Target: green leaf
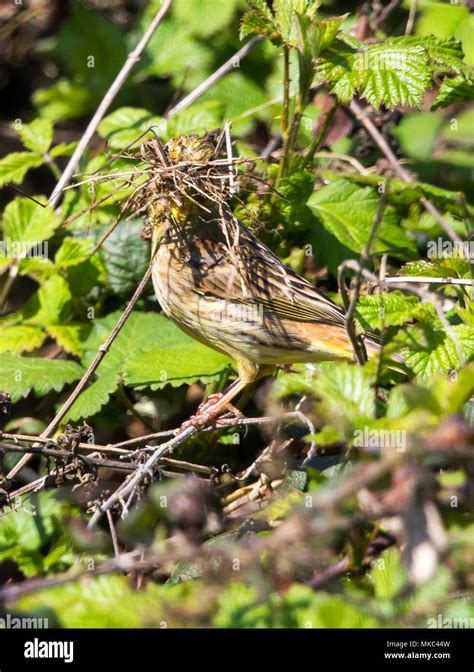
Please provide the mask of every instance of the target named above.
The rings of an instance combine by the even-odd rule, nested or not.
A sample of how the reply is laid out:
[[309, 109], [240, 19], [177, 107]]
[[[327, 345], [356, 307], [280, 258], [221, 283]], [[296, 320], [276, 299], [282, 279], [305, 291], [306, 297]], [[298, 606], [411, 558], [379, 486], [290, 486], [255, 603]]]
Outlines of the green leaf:
[[13, 152], [0, 159], [0, 187], [10, 182], [17, 184], [21, 184], [27, 171], [32, 168], [36, 168], [44, 163], [43, 157], [34, 152]]
[[[121, 149], [134, 143], [141, 143], [152, 137], [154, 133], [163, 139], [166, 135], [167, 121], [162, 117], [155, 116], [147, 110], [139, 108], [127, 107], [122, 107], [105, 117], [99, 125], [97, 130], [101, 136], [107, 139], [111, 147], [115, 149]], [[154, 131], [149, 131], [152, 127]]]
[[45, 556], [41, 551], [46, 545], [54, 543], [54, 538], [57, 533], [58, 524], [63, 506], [55, 497], [55, 493], [43, 491], [32, 496], [23, 506], [12, 513], [0, 516], [0, 561], [11, 560], [16, 563], [25, 576], [33, 576], [43, 572], [45, 568]]
[[32, 310], [36, 309], [34, 313], [24, 321], [30, 324], [41, 325], [51, 325], [64, 323], [68, 313], [72, 296], [67, 281], [61, 276], [55, 273], [52, 277], [45, 281], [38, 291], [37, 296], [34, 296], [25, 306], [25, 314], [28, 316]]
[[[434, 258], [430, 261], [424, 260], [419, 260], [407, 263], [400, 269], [399, 274], [402, 276], [420, 276], [470, 279], [472, 275], [471, 267], [468, 259], [460, 257], [448, 257], [446, 258]], [[428, 244], [428, 253], [432, 258], [431, 248], [434, 248], [438, 241], [431, 241], [433, 245]], [[451, 247], [452, 242], [448, 241]]]
[[474, 81], [466, 78], [463, 76], [459, 76], [454, 78], [445, 78], [442, 83], [438, 92], [438, 94], [431, 108], [434, 110], [453, 104], [462, 103], [466, 103], [474, 101]]
[[104, 263], [107, 281], [115, 292], [120, 296], [129, 295], [140, 281], [148, 267], [150, 252], [148, 243], [139, 237], [143, 222], [139, 220], [132, 220], [127, 222], [122, 222], [111, 234], [102, 245], [101, 252], [101, 258]]
[[79, 264], [88, 259], [91, 255], [94, 248], [94, 243], [90, 240], [84, 240], [68, 236], [64, 240], [61, 246], [56, 252], [54, 262], [56, 267], [63, 269]]
[[334, 43], [317, 62], [316, 73], [318, 80], [328, 80], [330, 90], [343, 102], [349, 102], [356, 93], [376, 107], [383, 105], [393, 108], [399, 105], [408, 105], [414, 107], [420, 107], [424, 93], [430, 85], [431, 79], [428, 64], [428, 53], [422, 46], [405, 43], [401, 37], [399, 41], [389, 40], [382, 44], [364, 45], [356, 51], [341, 41]]
[[406, 296], [401, 292], [397, 290], [392, 292], [383, 292], [377, 295], [361, 296], [357, 304], [357, 312], [356, 316], [359, 324], [362, 331], [379, 330], [385, 327], [402, 325], [414, 319], [433, 319], [434, 313], [433, 307], [429, 304], [423, 304], [417, 297], [411, 296]]
[[[403, 104], [416, 108], [421, 105], [424, 92], [429, 88], [431, 81], [426, 52], [423, 48], [418, 46], [410, 47], [400, 44], [391, 46], [386, 43], [367, 49], [369, 62], [377, 65], [360, 70], [361, 78], [358, 87], [361, 96], [365, 97], [369, 103], [376, 107], [380, 107], [382, 103], [391, 109]], [[359, 57], [363, 64], [365, 54], [361, 54]]]
[[67, 352], [74, 355], [79, 356], [82, 354], [82, 344], [86, 337], [90, 328], [89, 325], [80, 323], [76, 324], [68, 323], [70, 324], [51, 324], [46, 327], [47, 333]]
[[213, 54], [210, 42], [208, 44], [195, 38], [191, 33], [191, 27], [183, 25], [174, 20], [165, 19], [158, 27], [145, 50], [146, 65], [143, 70], [148, 76], [171, 77], [173, 82], [179, 90], [183, 90], [183, 81], [186, 90], [190, 90], [202, 82], [202, 78], [212, 73]]
[[[401, 180], [389, 178], [381, 175], [374, 175], [346, 174], [343, 178], [356, 184], [372, 186], [378, 188], [382, 184], [387, 186], [388, 198], [388, 202], [397, 205], [408, 205], [419, 202], [420, 196], [425, 196], [442, 201], [444, 206], [446, 203], [457, 204], [462, 196], [461, 192], [448, 190], [425, 182], [415, 181], [409, 183]], [[332, 171], [324, 171], [324, 176], [331, 180], [338, 178], [339, 174]], [[413, 131], [419, 133], [420, 130], [415, 123]], [[415, 113], [415, 116], [423, 116], [424, 113]], [[406, 115], [405, 119], [412, 115]], [[402, 134], [399, 135], [401, 140]]]
[[[129, 385], [159, 389], [168, 384], [179, 385], [196, 380], [210, 380], [218, 376], [228, 364], [229, 359], [201, 345], [186, 335], [163, 315], [152, 313], [132, 313], [96, 372], [97, 379], [80, 396], [71, 409], [66, 420], [75, 420], [93, 415], [99, 411], [116, 389], [121, 377]], [[104, 343], [121, 314], [115, 313], [95, 321], [90, 334], [84, 345], [83, 365], [87, 366], [95, 355], [100, 345]]]
[[42, 88], [36, 89], [32, 96], [34, 104], [39, 110], [42, 116], [54, 122], [63, 121], [67, 119], [77, 118], [81, 117], [90, 110], [94, 102], [90, 92], [86, 86], [74, 84], [67, 79], [62, 78], [47, 88]]
[[[14, 245], [21, 247], [15, 257], [46, 241], [54, 232], [61, 222], [51, 207], [43, 207], [26, 198], [16, 198], [6, 206], [3, 216], [3, 234], [5, 241], [9, 241], [10, 249]], [[47, 248], [41, 251], [47, 254]], [[8, 255], [3, 259], [8, 260]]]
[[0, 352], [8, 351], [16, 354], [20, 354], [26, 351], [30, 351], [40, 347], [43, 343], [46, 337], [44, 333], [40, 328], [33, 326], [20, 325], [14, 326], [0, 326]]
[[219, 628], [364, 628], [378, 627], [377, 620], [372, 616], [368, 615], [366, 607], [356, 606], [342, 596], [313, 590], [306, 586], [295, 583], [283, 594], [272, 594], [271, 603], [260, 599], [255, 587], [234, 580], [229, 582], [220, 593], [218, 601], [219, 609], [212, 622], [213, 626]]
[[67, 384], [77, 380], [82, 375], [83, 369], [75, 362], [63, 360], [51, 360], [15, 355], [11, 353], [1, 353], [0, 358], [0, 390], [8, 392], [11, 396], [13, 403], [26, 396], [33, 390], [39, 396], [43, 396], [52, 390], [59, 391]]
[[[378, 208], [380, 196], [375, 189], [370, 187], [360, 188], [348, 180], [341, 178], [315, 192], [308, 201], [308, 206], [321, 220], [325, 228], [337, 238], [343, 245], [356, 252], [361, 252], [365, 249], [374, 221]], [[372, 251], [379, 253], [389, 253], [394, 256], [411, 256], [416, 250], [416, 244], [397, 224], [397, 218], [393, 210], [386, 207], [382, 224], [379, 229]]]
[[210, 36], [224, 29], [231, 21], [238, 4], [238, 0], [227, 0], [224, 2], [215, 2], [215, 0], [194, 0], [191, 2], [188, 0], [175, 0], [173, 10], [174, 17], [196, 35], [205, 38]]
[[437, 2], [433, 1], [428, 3], [423, 3], [422, 11], [416, 25], [416, 31], [418, 35], [429, 39], [434, 35], [439, 38], [448, 38], [454, 34], [457, 30], [469, 17], [469, 9], [461, 4]]
[[212, 130], [221, 124], [223, 116], [222, 111], [222, 106], [220, 102], [213, 100], [194, 105], [173, 116], [168, 123], [168, 137], [175, 137], [192, 133], [196, 133], [200, 135]]
[[295, 45], [297, 38], [297, 17], [304, 17], [308, 9], [308, 3], [304, 0], [274, 0], [275, 26], [278, 31], [281, 38], [285, 44], [291, 44]]
[[383, 600], [393, 600], [408, 582], [408, 576], [400, 557], [400, 551], [394, 547], [384, 552], [382, 556], [375, 560], [368, 575], [373, 584], [374, 588], [375, 596]]
[[69, 143], [60, 143], [56, 145], [50, 149], [49, 153], [52, 158], [55, 158], [59, 156], [71, 156], [78, 144], [77, 140]]
[[463, 60], [464, 56], [462, 48], [461, 42], [453, 36], [450, 36], [445, 39], [439, 39], [432, 35], [423, 37], [413, 36], [398, 38], [391, 38], [389, 42], [394, 43], [403, 41], [408, 44], [426, 49], [434, 73], [442, 72], [446, 72], [458, 74], [462, 72], [468, 73], [469, 70]]
[[117, 372], [113, 371], [111, 366], [111, 368], [100, 371], [99, 378], [96, 380], [85, 389], [74, 403], [63, 422], [76, 421], [91, 417], [100, 411], [103, 406], [107, 404], [111, 396], [117, 389], [120, 378]]
[[402, 152], [408, 156], [418, 160], [428, 160], [431, 156], [439, 137], [440, 130], [446, 122], [444, 118], [438, 114], [430, 112], [420, 112], [404, 115], [399, 124], [391, 130], [391, 134], [399, 141]]
[[148, 387], [154, 390], [163, 388], [168, 384], [178, 386], [198, 381], [209, 382], [218, 378], [229, 365], [230, 361], [228, 357], [209, 348], [199, 343], [182, 332], [175, 327], [167, 329], [165, 324], [160, 331], [157, 344], [143, 348], [130, 357], [125, 367], [124, 378], [126, 383], [141, 389]]
[[51, 145], [53, 137], [53, 127], [52, 122], [48, 119], [38, 118], [27, 124], [22, 124], [18, 126], [14, 124], [13, 126], [17, 132], [24, 146], [31, 151], [42, 154], [48, 151]]
[[[267, 100], [265, 92], [260, 85], [255, 83], [241, 72], [236, 71], [230, 73], [219, 81], [206, 95], [202, 97], [202, 101], [209, 100], [214, 100], [214, 105], [218, 104], [223, 106], [223, 116], [233, 121], [233, 129], [235, 134], [239, 134], [241, 129], [252, 128], [256, 117], [268, 118], [267, 110], [259, 112], [257, 108], [262, 107]], [[248, 111], [254, 109], [256, 110], [254, 115], [239, 119], [239, 116]]]
[[29, 275], [40, 284], [56, 272], [55, 266], [51, 260], [43, 256], [32, 256], [30, 257], [20, 259], [19, 266], [19, 271], [21, 275]]
[[116, 76], [127, 57], [127, 47], [124, 29], [120, 23], [109, 19], [105, 14], [93, 11], [82, 3], [75, 3], [71, 8], [71, 12], [67, 20], [60, 23], [56, 41], [52, 53], [65, 67], [66, 73], [73, 75], [74, 81], [86, 86], [90, 91], [92, 100], [101, 100], [105, 92]]
[[337, 362], [326, 362], [314, 366], [309, 370], [303, 373], [293, 373], [280, 375], [274, 383], [273, 394], [277, 399], [291, 394], [309, 394], [320, 400], [320, 410], [333, 421], [337, 418], [353, 421], [361, 416], [364, 418], [375, 417], [375, 397], [373, 388], [374, 376], [368, 367], [361, 367], [350, 364]]
[[109, 576], [97, 577], [91, 576], [88, 581], [88, 590], [84, 591], [82, 582], [72, 582], [33, 593], [21, 599], [17, 606], [30, 616], [33, 610], [38, 610], [43, 614], [45, 609], [53, 613], [61, 627], [89, 628], [94, 627], [100, 628], [147, 627], [153, 626], [160, 627], [160, 623], [167, 623], [162, 611], [164, 600], [167, 595], [162, 586], [151, 583], [144, 590], [136, 591], [125, 576]]
[[263, 0], [248, 0], [248, 3], [252, 10], [245, 14], [242, 20], [240, 30], [240, 38], [242, 39], [251, 34], [272, 35], [276, 37], [276, 28], [274, 24], [274, 17], [267, 3]]
[[[399, 340], [406, 348], [406, 362], [413, 370], [416, 375], [425, 378], [432, 376], [439, 372], [444, 372], [448, 373], [459, 369], [461, 362], [457, 347], [452, 338], [440, 328], [436, 328], [426, 324], [409, 327], [405, 333], [400, 333]], [[468, 325], [459, 325], [451, 326], [450, 331], [456, 339], [466, 361], [470, 361], [474, 356], [474, 328]]]

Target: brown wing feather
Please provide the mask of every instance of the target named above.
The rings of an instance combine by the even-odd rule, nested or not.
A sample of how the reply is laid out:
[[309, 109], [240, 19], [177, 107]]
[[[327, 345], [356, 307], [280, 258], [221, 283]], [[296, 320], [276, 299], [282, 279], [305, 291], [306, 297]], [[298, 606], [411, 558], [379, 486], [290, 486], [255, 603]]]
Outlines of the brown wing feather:
[[344, 326], [344, 313], [340, 307], [316, 289], [308, 282], [282, 263], [276, 256], [247, 229], [239, 223], [238, 258], [233, 259], [232, 251], [227, 243], [219, 236], [220, 240], [200, 239], [191, 255], [190, 263], [201, 275], [199, 279], [200, 292], [240, 303], [253, 303], [262, 305], [269, 313], [291, 320], [323, 323], [336, 326]]

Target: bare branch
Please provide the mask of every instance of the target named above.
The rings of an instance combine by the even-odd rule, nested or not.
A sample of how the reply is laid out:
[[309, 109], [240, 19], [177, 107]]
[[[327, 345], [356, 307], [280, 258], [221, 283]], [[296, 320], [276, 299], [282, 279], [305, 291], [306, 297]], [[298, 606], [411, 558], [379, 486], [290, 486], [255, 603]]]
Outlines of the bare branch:
[[[410, 175], [402, 166], [383, 136], [369, 117], [366, 110], [363, 110], [361, 106], [353, 99], [349, 106], [351, 112], [366, 129], [390, 163], [399, 178], [407, 182], [413, 182], [414, 180]], [[430, 200], [425, 197], [421, 197], [420, 202], [426, 210], [433, 216], [443, 229], [448, 236], [453, 240], [459, 241], [461, 240], [454, 230]]]
[[172, 0], [163, 0], [162, 6], [157, 13], [135, 48], [128, 56], [125, 63], [102, 100], [79, 142], [64, 171], [60, 179], [56, 185], [49, 199], [48, 203], [54, 207], [61, 196], [63, 189], [68, 183], [72, 176], [79, 161], [85, 150], [97, 127], [126, 80], [130, 72], [134, 66], [140, 59], [143, 52], [163, 18], [169, 9], [171, 5]]
[[239, 61], [247, 55], [263, 38], [259, 36], [254, 37], [245, 45], [221, 66], [207, 79], [199, 85], [190, 93], [167, 112], [165, 116], [169, 118], [188, 107], [207, 91], [220, 79], [239, 63]]
[[339, 286], [344, 302], [346, 310], [345, 320], [347, 332], [352, 343], [357, 360], [362, 366], [366, 361], [366, 356], [356, 332], [354, 322], [354, 317], [362, 283], [362, 270], [365, 263], [369, 260], [372, 246], [377, 234], [378, 229], [382, 220], [386, 202], [386, 192], [384, 191], [381, 196], [368, 239], [364, 250], [361, 255], [359, 262], [359, 267], [355, 277], [353, 294], [349, 303], [344, 278], [344, 264], [339, 268], [338, 277]]

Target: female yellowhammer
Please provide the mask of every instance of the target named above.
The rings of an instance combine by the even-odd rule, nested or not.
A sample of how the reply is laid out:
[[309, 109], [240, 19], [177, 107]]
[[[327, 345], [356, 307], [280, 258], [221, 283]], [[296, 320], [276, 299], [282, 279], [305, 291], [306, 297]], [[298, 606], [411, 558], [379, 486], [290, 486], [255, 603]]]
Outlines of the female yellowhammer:
[[[181, 329], [201, 342], [232, 357], [236, 362], [239, 378], [209, 410], [217, 414], [247, 384], [273, 371], [277, 365], [328, 360], [354, 360], [353, 347], [346, 331], [344, 314], [340, 307], [285, 265], [238, 220], [229, 207], [229, 161], [215, 159], [216, 148], [209, 140], [189, 136], [170, 140], [163, 149], [157, 142], [148, 143], [143, 156], [155, 167], [143, 193], [152, 230], [152, 275], [155, 292], [163, 310]], [[365, 341], [369, 352], [378, 347], [370, 341]]]

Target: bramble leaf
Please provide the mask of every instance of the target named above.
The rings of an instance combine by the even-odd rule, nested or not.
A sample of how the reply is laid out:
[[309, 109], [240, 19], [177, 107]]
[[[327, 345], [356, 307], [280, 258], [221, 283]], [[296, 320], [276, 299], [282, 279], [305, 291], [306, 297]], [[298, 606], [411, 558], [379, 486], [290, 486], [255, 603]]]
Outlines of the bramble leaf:
[[44, 163], [44, 158], [35, 152], [13, 152], [0, 159], [0, 187], [10, 182], [17, 184], [21, 184], [26, 173], [32, 168], [36, 168]]
[[51, 145], [53, 137], [53, 127], [52, 122], [48, 119], [42, 118], [38, 118], [27, 124], [22, 124], [18, 126], [13, 125], [19, 136], [24, 146], [28, 149], [39, 154], [42, 154], [48, 151]]
[[[376, 190], [370, 187], [361, 188], [345, 179], [341, 178], [315, 192], [308, 201], [308, 206], [321, 220], [325, 228], [335, 236], [343, 245], [356, 252], [362, 252], [365, 248], [377, 211], [380, 197]], [[405, 232], [397, 225], [397, 216], [392, 209], [386, 207], [383, 220], [373, 247], [373, 252], [382, 253], [389, 253], [394, 256], [412, 256], [416, 249], [415, 241], [407, 236]]]
[[33, 391], [39, 396], [43, 396], [52, 390], [59, 391], [67, 384], [76, 380], [82, 375], [83, 369], [75, 362], [63, 360], [53, 360], [15, 355], [11, 353], [1, 353], [0, 358], [0, 390], [8, 392], [11, 396], [13, 403]]

